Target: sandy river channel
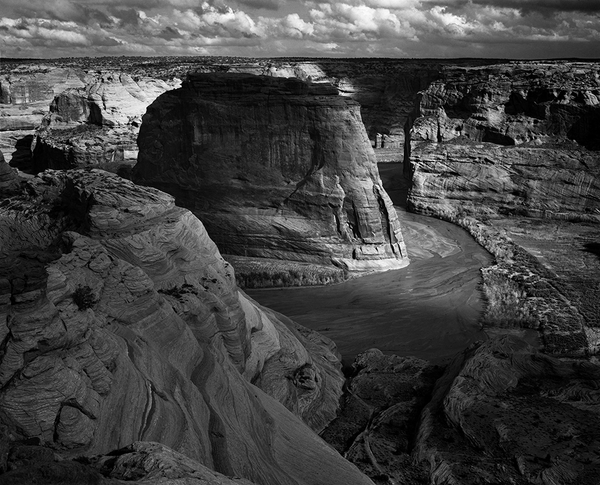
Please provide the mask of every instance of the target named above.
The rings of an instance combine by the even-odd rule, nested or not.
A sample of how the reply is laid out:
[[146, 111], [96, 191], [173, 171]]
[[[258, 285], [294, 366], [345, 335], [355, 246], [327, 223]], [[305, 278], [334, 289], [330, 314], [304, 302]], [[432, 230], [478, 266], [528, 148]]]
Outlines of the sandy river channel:
[[370, 348], [378, 348], [386, 353], [406, 356], [410, 355], [438, 362], [442, 362], [474, 341], [487, 339], [478, 322], [483, 306], [480, 290], [480, 267], [489, 264], [492, 258], [469, 234], [455, 225], [429, 217], [409, 213], [404, 209], [407, 189], [402, 173], [402, 165], [397, 163], [379, 164], [381, 178], [396, 207], [411, 262], [406, 268], [362, 277], [333, 286], [256, 290], [245, 290], [249, 295], [261, 304], [280, 312], [309, 328], [316, 330], [332, 339], [336, 343], [345, 363], [351, 363], [357, 354]]

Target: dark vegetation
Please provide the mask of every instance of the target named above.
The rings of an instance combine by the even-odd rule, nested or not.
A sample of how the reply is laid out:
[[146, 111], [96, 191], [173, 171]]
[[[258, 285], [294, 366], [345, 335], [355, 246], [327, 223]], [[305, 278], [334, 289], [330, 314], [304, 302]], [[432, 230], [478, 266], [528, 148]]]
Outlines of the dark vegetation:
[[262, 258], [248, 258], [228, 255], [226, 260], [234, 266], [237, 285], [241, 288], [255, 288], [317, 286], [339, 283], [346, 280], [351, 276], [341, 268], [308, 263], [273, 260]]
[[91, 308], [98, 302], [91, 287], [87, 285], [80, 285], [75, 290], [72, 295], [73, 300], [81, 311]]

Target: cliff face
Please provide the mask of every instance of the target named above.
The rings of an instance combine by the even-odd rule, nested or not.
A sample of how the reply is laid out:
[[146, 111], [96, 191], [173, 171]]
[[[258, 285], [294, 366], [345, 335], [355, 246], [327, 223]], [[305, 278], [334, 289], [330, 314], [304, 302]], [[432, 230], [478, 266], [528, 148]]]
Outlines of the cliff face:
[[410, 130], [406, 148], [413, 184], [408, 200], [415, 210], [440, 214], [461, 211], [475, 215], [496, 216], [500, 214], [569, 219], [596, 219], [600, 205], [598, 197], [600, 193], [600, 159], [597, 132], [600, 125], [600, 94], [599, 67], [594, 63], [540, 62], [516, 63], [476, 68], [448, 68], [443, 71], [442, 79], [433, 83], [421, 95]]
[[31, 157], [30, 148], [34, 133], [44, 115], [47, 113], [49, 104], [56, 95], [66, 89], [82, 87], [92, 78], [80, 68], [60, 67], [53, 65], [36, 64], [19, 66], [9, 72], [0, 75], [0, 151], [2, 151], [7, 162], [18, 164], [29, 165]]
[[160, 442], [223, 474], [244, 477], [259, 483], [365, 483], [365, 479], [318, 438], [289, 408], [318, 431], [334, 417], [343, 379], [330, 342], [259, 306], [237, 289], [232, 269], [221, 257], [199, 221], [188, 211], [175, 206], [173, 197], [151, 188], [142, 188], [102, 171], [47, 172], [29, 182], [24, 195], [6, 199], [2, 205], [0, 243], [2, 250], [0, 333], [3, 343], [0, 364], [0, 415], [10, 440], [35, 438], [65, 456], [102, 454], [139, 440]]
[[135, 165], [137, 154], [136, 140], [141, 122], [141, 116], [151, 102], [164, 92], [179, 85], [178, 80], [167, 83], [161, 80], [148, 78], [136, 78], [124, 73], [110, 72], [98, 77], [83, 87], [67, 89], [55, 97], [50, 105], [50, 111], [43, 119], [34, 144], [33, 155], [34, 171], [38, 172], [48, 168], [63, 169], [95, 167], [114, 171]]
[[333, 264], [352, 270], [399, 268], [407, 264], [406, 252], [397, 218], [391, 202], [381, 185], [373, 153], [362, 124], [358, 104], [337, 95], [334, 88], [323, 85], [312, 86], [299, 80], [239, 75], [204, 74], [191, 76], [181, 89], [165, 93], [152, 104], [144, 116], [138, 142], [140, 153], [133, 174], [135, 182], [155, 186], [176, 196], [178, 203], [190, 209], [200, 218], [223, 253], [236, 255]]

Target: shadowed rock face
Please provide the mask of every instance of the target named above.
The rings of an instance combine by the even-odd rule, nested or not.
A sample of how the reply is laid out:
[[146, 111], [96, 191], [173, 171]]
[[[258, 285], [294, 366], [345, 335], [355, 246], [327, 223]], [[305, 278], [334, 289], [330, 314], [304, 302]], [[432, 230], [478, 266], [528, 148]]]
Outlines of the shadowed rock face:
[[232, 269], [221, 257], [199, 221], [187, 210], [176, 207], [171, 196], [150, 188], [142, 188], [104, 171], [47, 172], [29, 182], [25, 195], [4, 200], [1, 209], [0, 337], [3, 342], [0, 358], [0, 420], [11, 440], [35, 438], [67, 457], [105, 453], [138, 440], [158, 441], [221, 473], [246, 478], [258, 483], [369, 483], [317, 437], [289, 408], [318, 431], [334, 417], [343, 379], [331, 342], [259, 307], [236, 288]]
[[20, 186], [20, 181], [17, 170], [10, 167], [6, 162], [2, 153], [0, 151], [0, 194], [3, 194], [4, 196], [13, 195], [17, 192]]
[[481, 483], [554, 484], [595, 484], [600, 473], [600, 460], [597, 452], [600, 445], [600, 403], [598, 392], [600, 369], [597, 365], [584, 361], [562, 361], [537, 352], [518, 338], [504, 336], [467, 350], [453, 361], [436, 385], [433, 398], [422, 413], [415, 457], [428, 463], [430, 467], [430, 482], [437, 483], [477, 484]]
[[311, 85], [295, 79], [261, 77], [241, 74], [235, 75], [204, 74], [191, 76], [181, 89], [165, 93], [152, 104], [145, 115], [138, 140], [140, 152], [133, 176], [136, 182], [154, 186], [173, 194], [180, 204], [190, 209], [200, 218], [223, 253], [339, 265], [350, 270], [387, 269], [403, 267], [408, 262], [399, 224], [391, 202], [381, 185], [372, 149], [361, 121], [358, 104], [337, 95], [336, 89], [326, 85]]
[[490, 67], [458, 69], [449, 67], [443, 71], [441, 80], [433, 83], [422, 93], [407, 144], [413, 187], [409, 195], [409, 203], [416, 210], [441, 214], [461, 211], [476, 215], [519, 215], [563, 219], [595, 219], [600, 208], [600, 158], [597, 132], [600, 127], [600, 90], [598, 65], [591, 63], [541, 62], [515, 63]]

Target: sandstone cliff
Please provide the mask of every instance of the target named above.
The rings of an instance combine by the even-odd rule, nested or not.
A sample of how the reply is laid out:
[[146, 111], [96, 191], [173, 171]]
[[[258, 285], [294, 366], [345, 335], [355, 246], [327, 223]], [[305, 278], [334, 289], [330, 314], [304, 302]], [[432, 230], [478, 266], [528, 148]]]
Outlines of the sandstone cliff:
[[78, 67], [63, 67], [50, 64], [39, 64], [22, 64], [4, 72], [0, 76], [0, 149], [8, 162], [29, 167], [31, 157], [30, 148], [33, 136], [43, 117], [47, 113], [49, 104], [56, 95], [66, 89], [83, 87], [90, 80], [90, 76]]
[[225, 475], [243, 477], [258, 483], [370, 483], [315, 435], [289, 408], [318, 431], [334, 417], [343, 379], [330, 342], [257, 305], [236, 288], [232, 267], [223, 260], [201, 224], [189, 211], [176, 207], [171, 196], [150, 188], [142, 188], [104, 171], [48, 171], [27, 183], [25, 194], [4, 200], [1, 209], [1, 263], [0, 336], [3, 342], [0, 364], [0, 419], [10, 441], [35, 438], [64, 457], [105, 453], [138, 440], [158, 441]]
[[50, 105], [50, 111], [42, 121], [42, 126], [38, 131], [33, 150], [33, 170], [37, 172], [48, 168], [64, 169], [94, 167], [115, 171], [133, 166], [137, 157], [136, 141], [142, 116], [148, 105], [164, 92], [178, 86], [178, 81], [166, 82], [158, 79], [133, 77], [123, 72], [109, 72], [101, 74], [83, 87], [67, 89], [55, 97]]
[[440, 214], [462, 212], [490, 217], [501, 215], [521, 215], [549, 218], [598, 220], [600, 210], [600, 161], [597, 131], [600, 124], [600, 95], [599, 68], [595, 63], [542, 62], [516, 62], [508, 64], [475, 68], [448, 68], [443, 71], [442, 77], [421, 94], [406, 146], [413, 184], [408, 201], [415, 210]]
[[296, 79], [261, 77], [242, 74], [199, 74], [193, 76], [179, 89], [165, 93], [152, 104], [144, 116], [138, 140], [140, 152], [132, 177], [138, 183], [152, 185], [175, 195], [179, 204], [192, 210], [205, 224], [209, 233], [224, 254], [338, 265], [351, 271], [399, 268], [408, 263], [397, 216], [379, 178], [373, 153], [360, 118], [359, 108], [356, 103], [339, 96], [331, 86], [308, 84]]

